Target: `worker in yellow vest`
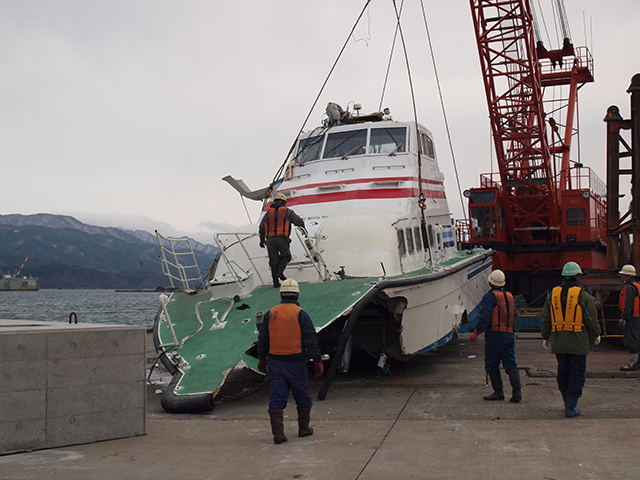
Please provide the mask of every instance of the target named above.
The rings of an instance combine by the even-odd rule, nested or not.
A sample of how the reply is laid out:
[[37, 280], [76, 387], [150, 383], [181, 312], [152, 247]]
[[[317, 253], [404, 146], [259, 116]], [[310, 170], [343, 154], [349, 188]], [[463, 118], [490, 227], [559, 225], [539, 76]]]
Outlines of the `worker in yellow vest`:
[[548, 348], [550, 339], [552, 353], [556, 355], [558, 365], [557, 376], [557, 384], [563, 398], [565, 406], [565, 415], [570, 418], [580, 416], [582, 412], [576, 405], [581, 395], [585, 383], [586, 357], [589, 353], [591, 338], [597, 346], [600, 342], [600, 330], [595, 303], [590, 294], [582, 288], [579, 279], [583, 273], [579, 265], [574, 262], [567, 262], [562, 269], [563, 284], [554, 288], [547, 297], [542, 311], [542, 327], [543, 347]]
[[624, 285], [619, 298], [619, 307], [621, 311], [621, 317], [620, 326], [623, 330], [623, 342], [629, 353], [629, 361], [627, 365], [620, 367], [621, 371], [635, 371], [640, 370], [639, 356], [640, 348], [640, 285], [636, 279], [636, 270], [634, 266], [630, 265], [624, 265], [619, 273], [623, 281]]

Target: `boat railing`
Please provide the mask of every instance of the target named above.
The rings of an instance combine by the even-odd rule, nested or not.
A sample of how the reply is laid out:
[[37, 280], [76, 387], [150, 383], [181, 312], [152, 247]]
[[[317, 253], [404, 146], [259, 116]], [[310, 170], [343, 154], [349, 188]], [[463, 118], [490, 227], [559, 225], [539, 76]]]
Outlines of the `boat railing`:
[[296, 227], [296, 234], [308, 257], [311, 261], [320, 278], [324, 281], [328, 281], [330, 278], [330, 272], [321, 255], [315, 248], [313, 243], [305, 229], [301, 227]]
[[[240, 288], [244, 287], [243, 277], [239, 272], [243, 272], [245, 280], [250, 276], [250, 272], [244, 269], [235, 261], [230, 260], [226, 252], [232, 247], [239, 245], [254, 271], [258, 277], [261, 284], [265, 283], [254, 262], [243, 242], [258, 235], [254, 233], [241, 233], [236, 232], [232, 233], [217, 233], [214, 238], [220, 252], [222, 260], [224, 261], [228, 271]], [[235, 238], [235, 241], [224, 245], [220, 237]]]
[[156, 229], [155, 233], [159, 244], [161, 264], [163, 274], [169, 278], [172, 288], [175, 288], [177, 282], [185, 290], [191, 289], [190, 282], [193, 282], [197, 288], [198, 283], [204, 287], [204, 284], [191, 242], [188, 238], [172, 238], [163, 236]]

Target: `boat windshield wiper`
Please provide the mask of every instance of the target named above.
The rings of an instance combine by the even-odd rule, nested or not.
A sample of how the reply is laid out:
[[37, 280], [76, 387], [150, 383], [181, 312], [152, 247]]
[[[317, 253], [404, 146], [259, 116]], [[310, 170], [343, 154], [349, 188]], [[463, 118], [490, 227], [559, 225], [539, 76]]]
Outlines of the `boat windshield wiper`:
[[398, 150], [399, 149], [404, 145], [404, 142], [400, 142], [400, 143], [396, 145], [396, 147], [387, 155], [390, 156], [394, 156]]
[[343, 156], [340, 158], [343, 160], [345, 159], [359, 149], [362, 148], [362, 145], [356, 145], [356, 146]]

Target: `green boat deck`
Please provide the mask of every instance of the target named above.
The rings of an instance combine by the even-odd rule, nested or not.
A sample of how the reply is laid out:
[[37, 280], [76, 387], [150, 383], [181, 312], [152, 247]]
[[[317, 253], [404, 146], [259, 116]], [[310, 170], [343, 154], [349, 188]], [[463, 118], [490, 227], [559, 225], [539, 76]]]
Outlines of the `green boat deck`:
[[[183, 374], [175, 389], [175, 395], [191, 395], [211, 392], [215, 395], [224, 382], [230, 370], [242, 361], [250, 368], [257, 372], [258, 359], [245, 353], [257, 340], [256, 313], [265, 312], [280, 302], [279, 290], [270, 285], [263, 285], [234, 304], [230, 298], [212, 300], [212, 293], [215, 289], [192, 294], [174, 291], [166, 307], [178, 341], [192, 335], [176, 352], [186, 361], [178, 368]], [[300, 305], [310, 316], [317, 330], [322, 329], [351, 308], [357, 301], [373, 288], [377, 278], [360, 278], [300, 285]], [[158, 340], [170, 352], [173, 340], [168, 324], [163, 322], [158, 325]], [[212, 309], [216, 310], [222, 328], [212, 328], [216, 323], [213, 318]], [[202, 329], [193, 335], [201, 327], [196, 314], [196, 307], [203, 324]], [[224, 315], [231, 305], [228, 315]]]

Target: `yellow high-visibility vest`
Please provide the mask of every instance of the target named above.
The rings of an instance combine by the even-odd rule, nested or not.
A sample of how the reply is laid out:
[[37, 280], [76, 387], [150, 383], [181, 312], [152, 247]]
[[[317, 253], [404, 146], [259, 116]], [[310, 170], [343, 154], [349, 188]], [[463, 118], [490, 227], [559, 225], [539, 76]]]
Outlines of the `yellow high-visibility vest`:
[[552, 291], [551, 307], [552, 325], [553, 332], [562, 331], [566, 331], [581, 332], [583, 323], [582, 320], [582, 307], [577, 303], [582, 289], [578, 286], [570, 287], [567, 293], [567, 299], [565, 311], [563, 313], [561, 298], [562, 286], [557, 286]]

